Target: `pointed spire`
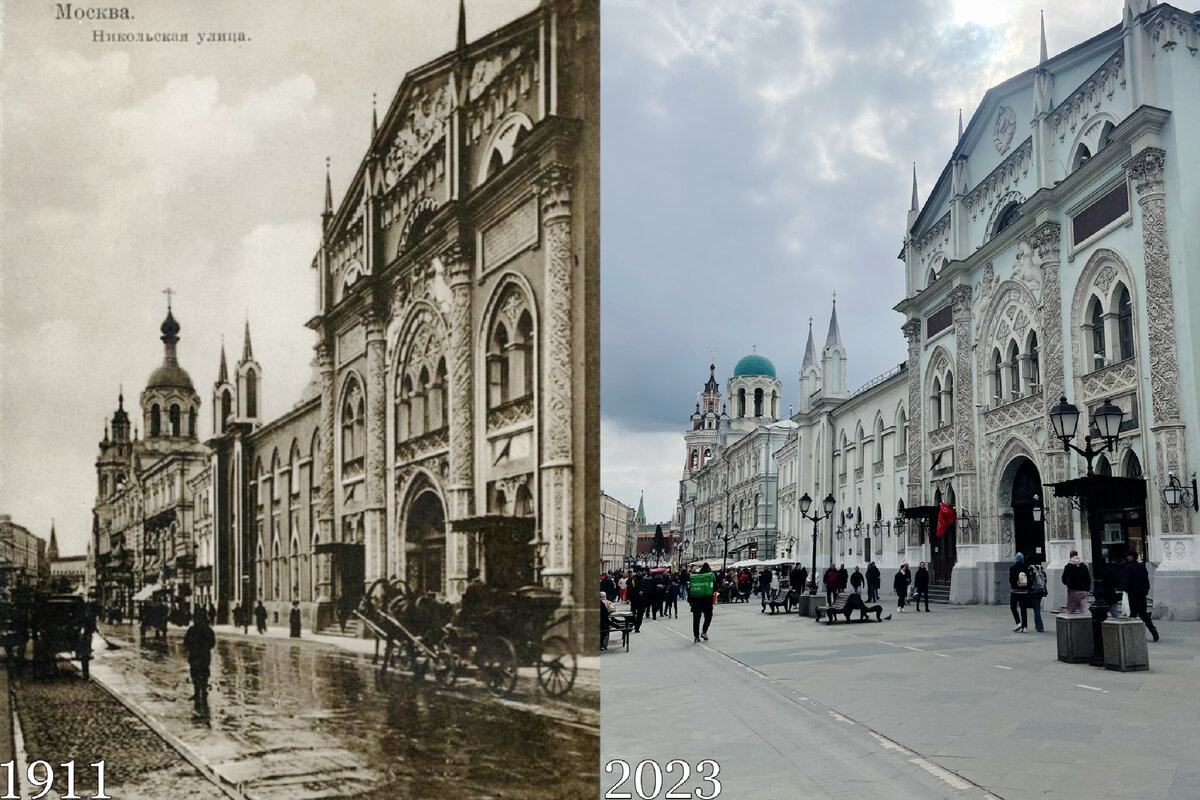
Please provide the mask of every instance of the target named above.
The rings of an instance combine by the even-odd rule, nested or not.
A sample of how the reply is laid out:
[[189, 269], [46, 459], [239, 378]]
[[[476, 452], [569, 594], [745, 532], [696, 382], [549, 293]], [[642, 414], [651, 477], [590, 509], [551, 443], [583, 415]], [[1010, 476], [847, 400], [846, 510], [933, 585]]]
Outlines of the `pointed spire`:
[[325, 200], [324, 211], [325, 216], [333, 214], [330, 168], [330, 159], [327, 155], [326, 162]]
[[836, 291], [833, 298], [833, 305], [825, 347], [842, 346], [836, 312]]
[[810, 314], [809, 321], [809, 326], [807, 342], [802, 365], [802, 369], [816, 365], [815, 350], [812, 326], [812, 318]]
[[917, 185], [916, 168], [915, 161], [913, 164], [913, 172], [912, 195], [910, 211], [919, 211], [919, 206]]
[[465, 49], [467, 43], [466, 32], [465, 0], [460, 0], [456, 45], [457, 49]]
[[643, 521], [645, 520], [644, 503], [644, 491], [643, 491], [640, 498], [639, 503], [637, 514], [637, 518]]
[[253, 360], [250, 332], [248, 318], [245, 323], [244, 342], [244, 347], [243, 351], [242, 362], [248, 362]]
[[218, 379], [218, 384], [223, 384], [228, 382], [228, 374], [225, 349], [224, 345], [223, 336], [222, 337], [220, 357], [220, 363]]
[[1040, 12], [1041, 21], [1040, 25], [1041, 29], [1040, 34], [1040, 55], [1039, 64], [1045, 63], [1048, 59], [1048, 55], [1044, 19], [1044, 11]]
[[[960, 108], [958, 112], [958, 140], [961, 140], [963, 135], [963, 124], [962, 109]], [[914, 170], [915, 172], [915, 165]]]
[[48, 548], [46, 553], [50, 561], [58, 560], [59, 552], [57, 541], [54, 520], [52, 517], [52, 522]]
[[372, 140], [373, 142], [378, 133], [377, 101], [377, 94], [373, 92], [372, 97]]
[[123, 412], [123, 384], [119, 384], [119, 405], [118, 410]]

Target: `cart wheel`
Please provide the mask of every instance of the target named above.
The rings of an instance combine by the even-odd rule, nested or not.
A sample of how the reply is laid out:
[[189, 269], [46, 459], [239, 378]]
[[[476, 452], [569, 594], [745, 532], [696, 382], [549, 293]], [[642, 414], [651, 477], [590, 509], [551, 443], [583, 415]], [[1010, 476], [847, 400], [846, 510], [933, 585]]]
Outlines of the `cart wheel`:
[[479, 646], [478, 659], [481, 679], [491, 692], [498, 695], [511, 693], [516, 684], [518, 663], [515, 647], [506, 638], [494, 637], [483, 640]]
[[550, 697], [560, 697], [568, 692], [573, 686], [577, 673], [577, 657], [564, 637], [554, 636], [545, 640], [541, 657], [537, 665], [538, 683]]
[[437, 650], [434, 665], [434, 675], [436, 680], [440, 685], [453, 686], [458, 678], [458, 666], [456, 654], [448, 644], [442, 643]]

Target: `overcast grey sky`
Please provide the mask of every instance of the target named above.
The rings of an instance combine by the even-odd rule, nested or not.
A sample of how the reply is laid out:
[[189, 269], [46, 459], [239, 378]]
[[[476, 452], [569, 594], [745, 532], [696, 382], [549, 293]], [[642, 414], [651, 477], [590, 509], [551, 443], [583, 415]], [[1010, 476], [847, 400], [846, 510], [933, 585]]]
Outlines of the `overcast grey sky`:
[[[241, 354], [243, 321], [249, 316], [256, 357], [264, 368], [263, 408], [268, 419], [290, 409], [309, 377], [314, 335], [302, 325], [315, 311], [315, 277], [309, 266], [318, 243], [326, 156], [331, 157], [336, 203], [369, 143], [372, 93], [378, 92], [381, 116], [405, 72], [454, 48], [459, 0], [254, 0], [131, 0], [132, 22], [56, 20], [54, 3], [4, 3], [2, 198], [3, 223], [0, 266], [0, 511], [45, 537], [54, 517], [62, 553], [83, 553], [90, 533], [97, 447], [123, 382], [127, 408], [140, 431], [137, 397], [163, 356], [158, 328], [165, 314], [165, 287], [175, 289], [174, 312], [182, 327], [179, 358], [202, 396], [201, 436], [210, 435], [212, 387], [224, 334], [231, 365]], [[537, 0], [467, 0], [467, 34], [471, 41], [536, 6]], [[189, 43], [96, 43], [93, 30], [115, 32], [188, 32]], [[244, 32], [245, 44], [196, 44], [198, 32]]]
[[922, 203], [956, 143], [958, 108], [968, 122], [986, 88], [1037, 64], [1040, 8], [1045, 8], [1049, 53], [1056, 54], [1120, 22], [1123, 0], [905, 1], [816, 2], [812, 0], [614, 0], [605, 3], [602, 32], [603, 306], [602, 482], [605, 492], [633, 506], [644, 488], [648, 518], [662, 521], [672, 516], [683, 464], [682, 436], [714, 348], [723, 394], [735, 361], [753, 349], [773, 360], [784, 389], [783, 409], [797, 400], [797, 377], [811, 314], [818, 348], [824, 344], [834, 290], [848, 358], [850, 391], [907, 358], [900, 315], [891, 310], [903, 293], [901, 246], [915, 160]]

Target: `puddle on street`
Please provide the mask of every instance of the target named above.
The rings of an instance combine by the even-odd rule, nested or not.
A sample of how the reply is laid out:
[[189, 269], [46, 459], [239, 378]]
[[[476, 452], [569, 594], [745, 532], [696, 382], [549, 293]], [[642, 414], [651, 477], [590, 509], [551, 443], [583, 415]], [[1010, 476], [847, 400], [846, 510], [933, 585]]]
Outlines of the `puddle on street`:
[[[343, 750], [361, 766], [361, 780], [345, 786], [343, 797], [400, 797], [527, 798], [535, 800], [593, 795], [599, 754], [598, 733], [522, 708], [523, 703], [499, 703], [479, 687], [469, 686], [437, 691], [430, 680], [420, 685], [404, 674], [392, 674], [381, 684], [369, 663], [324, 650], [275, 641], [219, 639], [212, 665], [211, 719], [204, 723], [245, 745], [244, 754], [299, 752], [312, 747]], [[104, 659], [110, 663], [123, 662], [145, 674], [145, 690], [186, 704], [191, 693], [181, 638], [172, 636], [165, 643], [150, 641]]]

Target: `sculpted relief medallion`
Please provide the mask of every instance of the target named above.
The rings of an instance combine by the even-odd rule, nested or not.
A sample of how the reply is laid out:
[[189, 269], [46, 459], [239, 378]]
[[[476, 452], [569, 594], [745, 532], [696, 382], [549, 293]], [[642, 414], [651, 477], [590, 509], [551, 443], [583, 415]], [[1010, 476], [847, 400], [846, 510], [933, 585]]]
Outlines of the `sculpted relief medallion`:
[[998, 152], [1002, 155], [1007, 152], [1011, 145], [1015, 133], [1016, 123], [1015, 113], [1011, 107], [1003, 106], [998, 109], [994, 130], [994, 143]]

